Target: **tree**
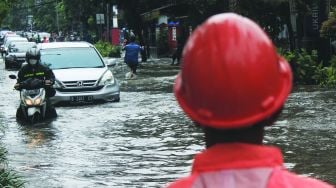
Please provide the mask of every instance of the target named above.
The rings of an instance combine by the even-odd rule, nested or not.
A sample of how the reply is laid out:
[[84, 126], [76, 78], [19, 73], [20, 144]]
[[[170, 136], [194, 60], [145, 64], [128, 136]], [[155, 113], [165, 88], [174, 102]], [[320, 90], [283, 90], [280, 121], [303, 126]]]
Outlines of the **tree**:
[[333, 7], [331, 13], [326, 21], [324, 21], [322, 25], [321, 30], [320, 32], [322, 37], [328, 37], [335, 38], [336, 36], [336, 7]]
[[10, 10], [10, 9], [12, 6], [13, 5], [16, 3], [17, 3], [18, 0], [1, 0], [0, 3], [0, 22], [1, 24], [3, 20], [7, 15]]

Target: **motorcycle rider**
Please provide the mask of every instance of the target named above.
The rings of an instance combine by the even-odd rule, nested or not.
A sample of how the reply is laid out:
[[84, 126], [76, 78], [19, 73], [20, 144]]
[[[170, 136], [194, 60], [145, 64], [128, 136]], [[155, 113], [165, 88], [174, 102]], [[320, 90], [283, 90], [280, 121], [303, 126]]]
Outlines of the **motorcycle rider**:
[[[40, 63], [40, 56], [41, 58], [40, 50], [36, 47], [31, 47], [26, 53], [26, 62], [28, 63], [21, 67], [21, 68], [18, 73], [18, 77], [17, 82], [14, 87], [16, 90], [20, 90], [20, 83], [28, 79], [33, 78], [39, 79], [43, 81], [44, 81], [45, 86], [47, 107], [46, 112], [46, 118], [53, 118], [58, 116], [54, 107], [51, 103], [49, 98], [55, 95], [56, 91], [55, 90], [52, 86], [54, 84], [55, 80], [55, 76], [52, 70], [48, 67]], [[23, 117], [22, 111], [18, 109], [17, 112], [17, 117], [19, 118]]]
[[278, 55], [275, 47], [264, 31], [252, 20], [233, 13], [223, 13], [211, 17], [194, 31], [187, 42], [183, 52], [183, 60], [181, 70], [175, 81], [174, 88], [174, 94], [180, 106], [186, 114], [197, 126], [201, 127], [204, 133], [206, 149], [195, 156], [191, 174], [167, 186], [171, 188], [212, 187], [286, 188], [295, 187], [314, 188], [331, 188], [332, 186], [316, 179], [300, 176], [288, 171], [284, 166], [282, 153], [278, 147], [263, 144], [264, 132], [265, 127], [270, 126], [275, 122], [281, 112], [287, 98], [291, 91], [292, 81], [292, 71], [286, 60]]

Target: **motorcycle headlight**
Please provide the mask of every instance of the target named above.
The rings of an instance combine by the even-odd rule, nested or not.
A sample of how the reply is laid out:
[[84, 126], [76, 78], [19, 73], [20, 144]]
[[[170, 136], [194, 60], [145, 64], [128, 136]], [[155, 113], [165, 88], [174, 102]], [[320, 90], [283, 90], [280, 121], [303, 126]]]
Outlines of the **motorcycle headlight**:
[[37, 98], [36, 100], [35, 98], [34, 105], [40, 105], [42, 100], [40, 99], [42, 98]]
[[105, 85], [111, 85], [115, 84], [115, 80], [113, 75], [111, 71], [107, 71], [102, 77], [99, 83], [100, 86]]
[[45, 99], [45, 90], [43, 90], [39, 93], [41, 94], [37, 96], [34, 101], [34, 105], [41, 105]]
[[25, 104], [29, 106], [32, 105], [33, 105], [33, 101], [30, 99], [25, 99]]

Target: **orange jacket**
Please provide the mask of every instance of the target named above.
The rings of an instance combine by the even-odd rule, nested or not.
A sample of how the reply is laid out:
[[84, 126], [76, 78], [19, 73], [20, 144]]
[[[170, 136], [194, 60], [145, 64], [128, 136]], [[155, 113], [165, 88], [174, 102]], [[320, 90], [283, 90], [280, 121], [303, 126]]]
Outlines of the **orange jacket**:
[[324, 182], [311, 178], [299, 176], [286, 170], [283, 166], [282, 154], [278, 148], [268, 146], [237, 143], [231, 144], [220, 144], [213, 146], [201, 153], [197, 155], [194, 159], [191, 175], [168, 185], [169, 188], [187, 188], [191, 187], [204, 188], [215, 188], [219, 187], [236, 188], [298, 188], [329, 188], [334, 187]]

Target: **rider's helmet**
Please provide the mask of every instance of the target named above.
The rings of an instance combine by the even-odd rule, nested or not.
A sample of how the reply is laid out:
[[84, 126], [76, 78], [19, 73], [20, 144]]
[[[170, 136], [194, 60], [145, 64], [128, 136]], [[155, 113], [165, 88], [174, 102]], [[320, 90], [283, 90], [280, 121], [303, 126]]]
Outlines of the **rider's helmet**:
[[29, 49], [26, 53], [26, 61], [29, 65], [34, 66], [40, 61], [40, 51], [37, 47], [33, 47]]
[[203, 126], [221, 129], [234, 129], [248, 127], [253, 125], [269, 117], [281, 109], [290, 92], [292, 83], [292, 73], [289, 65], [286, 60], [278, 55], [272, 42], [261, 28], [255, 23], [249, 19], [233, 13], [223, 13], [210, 18], [193, 32], [187, 42], [183, 52], [183, 60], [181, 70], [175, 81], [174, 90], [175, 95], [180, 106], [193, 121]]

